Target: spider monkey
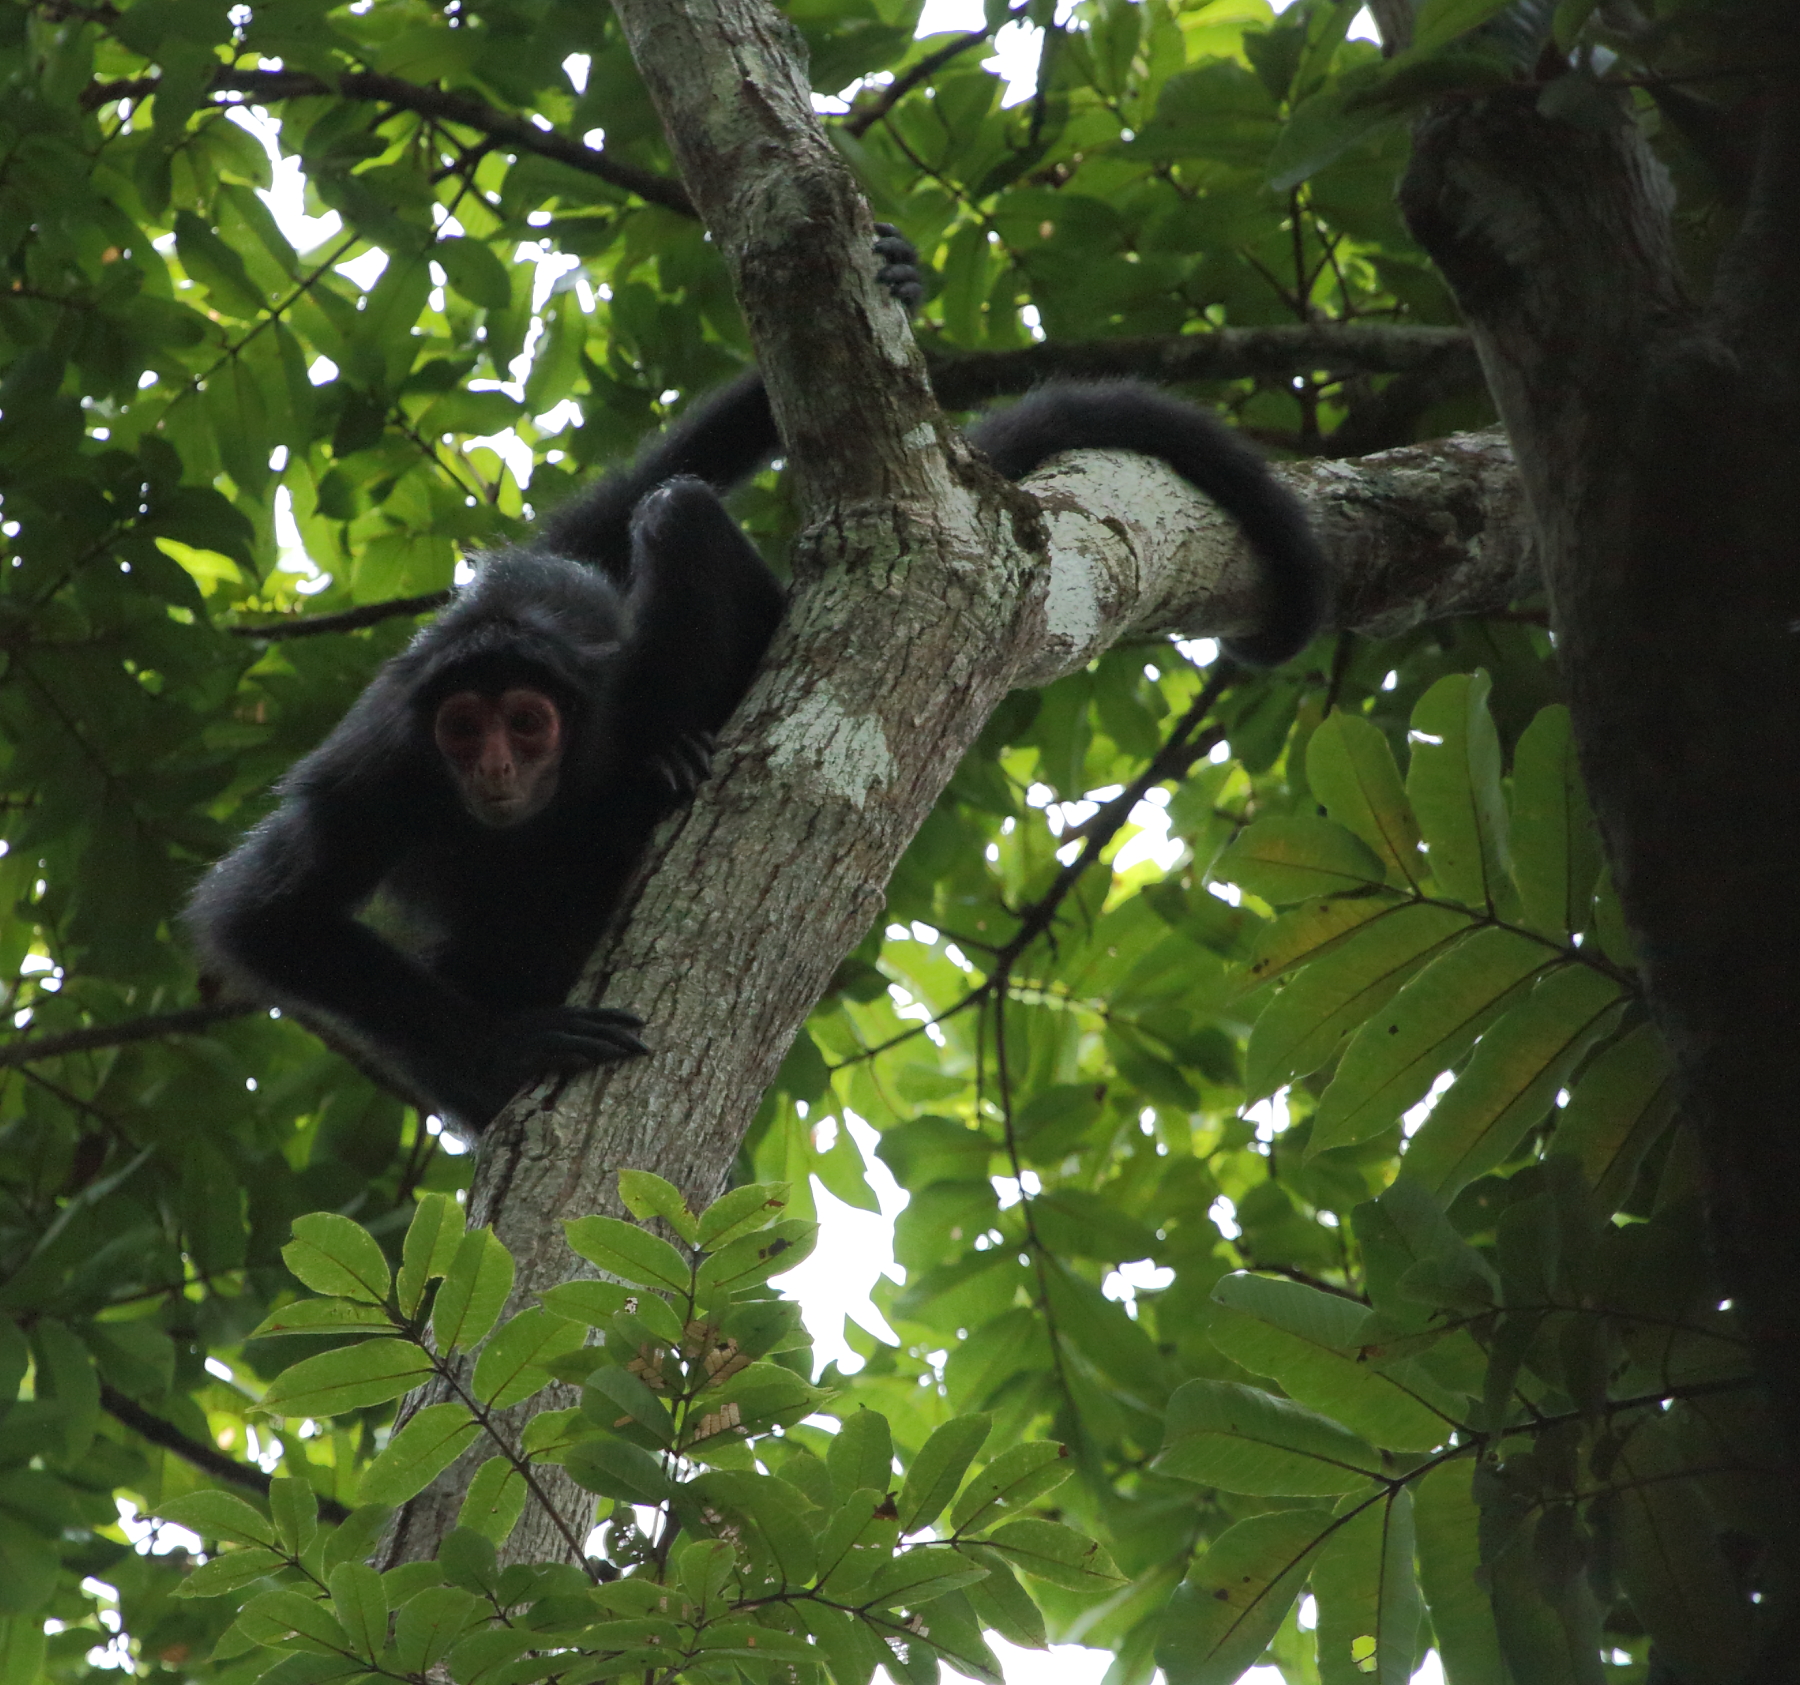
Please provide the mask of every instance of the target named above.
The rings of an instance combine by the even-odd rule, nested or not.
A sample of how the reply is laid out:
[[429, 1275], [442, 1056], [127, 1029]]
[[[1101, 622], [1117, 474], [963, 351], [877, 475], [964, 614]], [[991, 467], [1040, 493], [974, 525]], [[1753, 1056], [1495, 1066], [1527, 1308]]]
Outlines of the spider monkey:
[[[635, 1013], [563, 1002], [619, 901], [655, 825], [706, 778], [715, 737], [744, 695], [784, 609], [783, 589], [722, 506], [718, 493], [754, 472], [778, 444], [761, 379], [752, 371], [695, 406], [639, 455], [549, 517], [532, 543], [485, 557], [473, 581], [379, 673], [331, 734], [278, 784], [279, 806], [201, 880], [186, 914], [206, 967], [252, 997], [287, 1008], [459, 1132], [473, 1137], [530, 1080], [645, 1053]], [[1269, 477], [1258, 455], [1211, 416], [1144, 386], [1049, 385], [975, 427], [971, 436], [1012, 479], [1067, 448], [1117, 446], [1160, 456], [1242, 523], [1264, 563], [1272, 606], [1266, 625], [1230, 653], [1266, 665], [1286, 659], [1308, 641], [1324, 615], [1326, 570], [1298, 503]], [[878, 279], [910, 311], [922, 292], [915, 251], [894, 229], [878, 224]], [[356, 915], [369, 906], [403, 923], [392, 941]]]

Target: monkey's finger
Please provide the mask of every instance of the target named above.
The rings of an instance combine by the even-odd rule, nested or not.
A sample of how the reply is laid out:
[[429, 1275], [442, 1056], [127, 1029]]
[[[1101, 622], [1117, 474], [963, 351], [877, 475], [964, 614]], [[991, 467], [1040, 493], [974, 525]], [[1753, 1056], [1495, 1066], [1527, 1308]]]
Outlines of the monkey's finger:
[[601, 1006], [597, 1007], [570, 1009], [579, 1013], [584, 1020], [599, 1024], [614, 1024], [633, 1029], [642, 1028], [647, 1020], [629, 1009]]
[[621, 1028], [609, 1031], [599, 1030], [590, 1033], [553, 1032], [545, 1036], [543, 1042], [543, 1063], [556, 1068], [573, 1070], [626, 1058], [646, 1055], [652, 1050], [628, 1031]]
[[694, 738], [685, 738], [679, 746], [677, 752], [682, 758], [684, 771], [688, 773], [693, 784], [704, 782], [711, 772], [711, 755], [708, 748]]

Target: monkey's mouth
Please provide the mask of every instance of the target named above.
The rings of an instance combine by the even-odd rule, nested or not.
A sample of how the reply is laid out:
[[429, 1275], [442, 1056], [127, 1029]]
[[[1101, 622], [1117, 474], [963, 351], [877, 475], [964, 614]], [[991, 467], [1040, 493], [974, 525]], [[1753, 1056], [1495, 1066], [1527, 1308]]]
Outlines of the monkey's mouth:
[[521, 822], [534, 811], [534, 804], [528, 791], [512, 790], [502, 793], [471, 793], [468, 805], [472, 816], [481, 823], [492, 828], [508, 828]]

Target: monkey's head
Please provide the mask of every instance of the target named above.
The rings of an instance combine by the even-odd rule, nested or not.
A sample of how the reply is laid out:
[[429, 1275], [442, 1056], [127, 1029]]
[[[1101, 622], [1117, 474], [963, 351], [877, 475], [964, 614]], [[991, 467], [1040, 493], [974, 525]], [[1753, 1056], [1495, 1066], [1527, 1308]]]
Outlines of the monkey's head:
[[498, 830], [522, 825], [544, 810], [557, 793], [566, 735], [564, 714], [548, 691], [521, 682], [502, 689], [466, 688], [453, 691], [438, 703], [433, 722], [433, 738], [467, 811], [478, 823]]

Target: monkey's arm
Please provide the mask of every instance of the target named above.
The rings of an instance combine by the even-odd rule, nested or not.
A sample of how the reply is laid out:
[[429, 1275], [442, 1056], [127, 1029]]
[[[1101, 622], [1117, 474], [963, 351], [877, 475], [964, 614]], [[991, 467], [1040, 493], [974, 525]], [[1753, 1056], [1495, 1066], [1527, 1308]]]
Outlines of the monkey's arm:
[[1308, 644], [1328, 617], [1331, 593], [1331, 574], [1299, 501], [1272, 477], [1260, 453], [1213, 415], [1157, 389], [1126, 381], [1054, 383], [1041, 387], [1009, 408], [982, 418], [967, 435], [1008, 479], [1018, 480], [1061, 451], [1120, 448], [1160, 458], [1240, 524], [1263, 565], [1264, 614], [1256, 633], [1226, 643], [1226, 654], [1251, 665], [1270, 666], [1288, 660]]
[[620, 739], [677, 796], [687, 795], [705, 773], [711, 736], [723, 726], [745, 694], [784, 610], [785, 592], [708, 486], [696, 478], [681, 478], [663, 484], [639, 505], [632, 524], [632, 573], [625, 611], [631, 628], [618, 694]]
[[[661, 484], [690, 475], [722, 493], [754, 474], [777, 451], [780, 442], [760, 372], [752, 368], [689, 407], [629, 464], [615, 470], [551, 514], [542, 526], [538, 547], [601, 567], [622, 582], [630, 570], [632, 517], [639, 504]], [[877, 222], [873, 253], [877, 263], [877, 280], [910, 315], [924, 296], [916, 249], [891, 225]]]
[[352, 916], [440, 806], [429, 789], [393, 767], [389, 776], [336, 781], [319, 776], [319, 759], [349, 749], [341, 730], [295, 773], [282, 806], [203, 880], [186, 914], [206, 962], [244, 993], [282, 1007], [325, 1033], [421, 1106], [476, 1131], [525, 1083], [549, 1069], [578, 1067], [645, 1051], [632, 1032], [640, 1021], [624, 1012], [481, 1002], [449, 985]]

